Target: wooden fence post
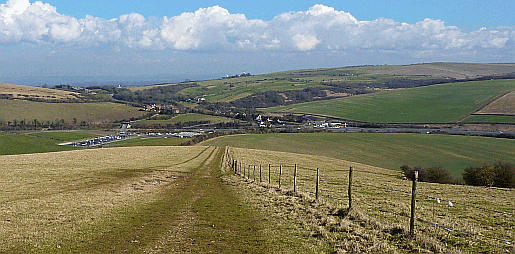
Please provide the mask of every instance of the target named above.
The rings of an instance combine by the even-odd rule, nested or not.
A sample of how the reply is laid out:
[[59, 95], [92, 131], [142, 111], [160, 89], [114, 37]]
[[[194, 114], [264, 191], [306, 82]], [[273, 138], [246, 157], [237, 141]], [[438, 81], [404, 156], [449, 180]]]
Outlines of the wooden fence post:
[[416, 198], [416, 193], [418, 177], [418, 171], [414, 171], [414, 177], [412, 187], [412, 194], [411, 209], [410, 228], [410, 236], [414, 236], [414, 230], [415, 216]]
[[293, 187], [294, 193], [298, 192], [296, 191], [297, 189], [297, 164], [295, 164], [294, 169], [294, 178], [293, 185], [294, 189]]
[[256, 180], [256, 165], [253, 165], [253, 177], [255, 183]]
[[316, 183], [316, 190], [315, 195], [317, 202], [319, 198], [319, 184], [320, 180], [319, 173], [319, 168], [317, 168]]
[[269, 164], [268, 167], [268, 182], [270, 186], [271, 184], [271, 164]]
[[250, 169], [250, 165], [248, 165], [248, 170], [247, 168], [248, 173], [248, 177], [247, 177], [250, 181], [251, 176]]
[[352, 207], [352, 178], [353, 168], [354, 167], [350, 166], [349, 171], [348, 193], [349, 205], [348, 211], [350, 212], [350, 211]]
[[279, 186], [279, 190], [281, 188], [281, 184], [282, 170], [282, 165], [279, 165], [279, 180], [278, 182]]
[[259, 168], [259, 183], [263, 182], [262, 181], [262, 167], [260, 163]]

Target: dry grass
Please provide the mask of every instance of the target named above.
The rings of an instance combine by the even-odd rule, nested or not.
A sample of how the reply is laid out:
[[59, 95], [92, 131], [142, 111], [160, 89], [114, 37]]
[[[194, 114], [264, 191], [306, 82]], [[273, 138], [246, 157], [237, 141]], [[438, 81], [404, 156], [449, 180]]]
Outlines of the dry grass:
[[505, 95], [494, 101], [476, 113], [477, 114], [499, 114], [504, 115], [502, 114], [511, 115], [515, 115], [515, 91], [512, 91], [512, 92]]
[[[293, 213], [293, 217], [304, 217], [313, 235], [321, 236], [341, 252], [438, 252], [475, 252], [502, 253], [504, 248], [513, 251], [515, 216], [514, 190], [465, 186], [419, 183], [417, 202], [417, 218], [458, 230], [464, 234], [453, 232], [418, 221], [416, 225], [416, 239], [406, 237], [409, 230], [409, 220], [411, 193], [411, 183], [401, 177], [398, 172], [325, 157], [246, 149], [231, 148], [229, 153], [234, 158], [245, 163], [246, 174], [251, 182], [254, 178], [254, 165], [257, 165], [257, 181], [259, 181], [259, 165], [263, 165], [262, 182], [268, 182], [268, 164], [283, 165], [282, 190], [277, 196], [269, 195], [256, 204], [267, 209], [278, 210], [278, 214]], [[348, 172], [342, 171], [354, 166], [353, 201], [353, 211], [344, 220], [347, 203]], [[321, 168], [321, 187], [322, 203], [321, 207], [315, 207], [308, 201], [313, 200], [315, 172], [306, 168], [314, 169]], [[301, 195], [292, 194], [293, 184], [293, 166], [298, 163], [298, 184]], [[278, 167], [272, 167], [272, 185], [278, 186]], [[437, 197], [441, 199], [440, 203], [428, 197]], [[510, 244], [494, 238], [509, 240]], [[454, 204], [451, 208], [448, 204], [449, 200]], [[268, 189], [263, 192], [276, 192]], [[308, 197], [300, 200], [298, 196]]]
[[68, 249], [70, 242], [86, 242], [113, 229], [106, 226], [119, 220], [120, 212], [131, 210], [136, 206], [154, 201], [162, 188], [174, 186], [174, 181], [188, 172], [201, 161], [206, 159], [209, 153], [204, 153], [205, 147], [144, 147], [140, 148], [128, 148], [102, 149], [42, 154], [7, 156], [0, 156], [0, 247], [0, 252], [56, 252], [59, 248]]
[[53, 89], [27, 86], [8, 84], [4, 83], [0, 83], [0, 95], [7, 95], [12, 96], [13, 99], [25, 99], [30, 98], [35, 99], [35, 98], [43, 100], [52, 101], [75, 99], [81, 96], [77, 93]]

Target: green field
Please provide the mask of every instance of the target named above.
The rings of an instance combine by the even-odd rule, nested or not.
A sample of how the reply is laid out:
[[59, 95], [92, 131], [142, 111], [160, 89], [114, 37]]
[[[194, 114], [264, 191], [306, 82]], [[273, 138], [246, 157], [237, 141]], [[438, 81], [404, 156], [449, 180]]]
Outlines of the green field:
[[303, 113], [324, 115], [366, 122], [391, 123], [437, 123], [456, 122], [473, 113], [499, 96], [515, 89], [515, 80], [496, 80], [494, 81], [469, 82], [437, 85], [398, 90], [384, 91], [372, 94], [298, 104], [287, 106], [263, 109], [266, 112], [282, 112]]
[[219, 122], [232, 122], [236, 120], [230, 118], [210, 115], [197, 114], [193, 113], [188, 113], [190, 114], [183, 114], [169, 119], [163, 120], [156, 119], [146, 120], [141, 120], [137, 122], [136, 122], [132, 125], [145, 124], [170, 124], [183, 123], [195, 121], [208, 121], [212, 123]]
[[30, 135], [14, 134], [6, 134], [4, 135], [0, 135], [0, 155], [28, 154], [33, 153], [42, 153], [73, 150], [77, 149], [70, 146], [58, 146], [59, 141], [46, 138], [38, 137]]
[[107, 146], [112, 147], [122, 147], [145, 146], [177, 146], [190, 140], [189, 138], [155, 138], [135, 137], [137, 138], [126, 139], [128, 140], [123, 140], [108, 144]]
[[72, 131], [67, 132], [59, 131], [54, 131], [50, 132], [40, 132], [27, 134], [34, 137], [43, 138], [53, 139], [59, 141], [74, 141], [87, 139], [97, 137], [100, 135], [89, 133], [80, 132]]
[[388, 134], [366, 133], [311, 133], [307, 134], [277, 134], [255, 135], [243, 135], [227, 136], [205, 141], [202, 145], [228, 146], [315, 155], [335, 158], [390, 169], [397, 170], [404, 164], [423, 167], [440, 166], [451, 171], [454, 175], [459, 176], [467, 166], [482, 163], [491, 163], [503, 160], [515, 163], [515, 140], [479, 137], [417, 134]]
[[18, 100], [0, 100], [0, 121], [6, 122], [16, 120], [25, 120], [31, 123], [35, 118], [40, 122], [44, 122], [48, 121], [52, 122], [63, 119], [68, 123], [72, 123], [74, 118], [79, 122], [84, 121], [91, 123], [111, 122], [117, 120], [129, 119], [132, 117], [139, 117], [145, 114], [145, 112], [133, 107], [122, 104], [114, 103], [49, 103]]
[[500, 123], [515, 124], [515, 116], [503, 115], [471, 115], [459, 122], [466, 123]]

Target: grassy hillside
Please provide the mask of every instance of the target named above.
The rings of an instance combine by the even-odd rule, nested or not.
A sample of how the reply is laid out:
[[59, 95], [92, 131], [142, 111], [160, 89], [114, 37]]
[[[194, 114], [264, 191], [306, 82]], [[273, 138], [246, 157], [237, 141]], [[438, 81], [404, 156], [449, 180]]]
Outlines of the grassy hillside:
[[14, 99], [33, 99], [53, 101], [61, 100], [76, 99], [80, 97], [80, 94], [73, 92], [64, 91], [60, 90], [44, 88], [35, 87], [0, 83], [0, 95], [8, 96]]
[[[394, 79], [422, 79], [449, 78], [458, 79], [475, 78], [490, 75], [500, 75], [515, 72], [515, 64], [479, 64], [457, 63], [433, 63], [429, 64], [368, 66], [312, 69], [295, 70], [250, 76], [194, 82], [200, 86], [181, 90], [180, 94], [188, 94], [200, 97], [204, 96], [209, 102], [224, 102], [239, 99], [257, 92], [274, 91], [297, 90], [313, 87], [328, 87], [332, 83], [355, 84], [379, 83]], [[132, 88], [133, 91], [152, 88], [158, 86], [168, 86], [177, 84], [165, 84], [161, 85]]]
[[134, 123], [135, 126], [139, 124], [170, 124], [183, 123], [195, 121], [210, 121], [211, 123], [222, 122], [232, 122], [236, 120], [234, 119], [223, 117], [210, 115], [198, 114], [194, 113], [190, 113], [188, 114], [182, 114], [172, 118], [164, 120], [159, 120], [160, 116], [156, 117], [158, 119], [145, 120], [141, 120]]
[[515, 140], [461, 136], [414, 134], [387, 134], [365, 133], [307, 133], [305, 134], [277, 134], [255, 135], [240, 135], [220, 137], [203, 142], [202, 145], [228, 146], [315, 155], [345, 160], [394, 170], [398, 170], [404, 164], [415, 166], [429, 167], [439, 165], [452, 172], [455, 176], [460, 176], [464, 169], [470, 165], [496, 162], [502, 159], [515, 164]]
[[494, 114], [511, 115], [515, 115], [515, 91], [511, 91], [513, 92], [508, 93], [484, 107], [484, 108], [477, 112], [477, 114]]
[[510, 115], [512, 116], [506, 115], [491, 115], [476, 114], [469, 116], [462, 120], [461, 123], [498, 123], [505, 124], [503, 123], [510, 124], [515, 124], [515, 115]]
[[[0, 216], [2, 229], [0, 233], [0, 253], [207, 253], [270, 253], [279, 248], [287, 253], [306, 253], [309, 249], [304, 246], [314, 242], [305, 231], [295, 232], [287, 226], [278, 226], [276, 220], [271, 220], [242, 201], [235, 189], [220, 180], [220, 167], [223, 150], [205, 147], [140, 147], [126, 148], [95, 149], [67, 152], [11, 156], [0, 156]], [[312, 249], [322, 252], [319, 246], [311, 245]]]
[[325, 115], [367, 122], [396, 123], [433, 123], [456, 122], [478, 110], [499, 96], [515, 89], [515, 80], [496, 80], [494, 81], [468, 82], [438, 85], [399, 90], [385, 91], [372, 94], [329, 100], [312, 102], [280, 107], [264, 109], [265, 112], [283, 112], [304, 113]]
[[[299, 218], [301, 227], [311, 229], [311, 235], [335, 245], [338, 253], [499, 253], [514, 252], [511, 238], [514, 239], [515, 214], [513, 197], [515, 190], [425, 183], [418, 183], [416, 203], [415, 237], [408, 237], [410, 220], [411, 182], [400, 177], [398, 172], [332, 158], [292, 153], [236, 148], [230, 147], [229, 154], [242, 165], [238, 170], [240, 179], [246, 179], [247, 191], [254, 194], [246, 200], [262, 209], [275, 211], [271, 217]], [[354, 169], [352, 180], [352, 211], [348, 213], [348, 170], [351, 165]], [[268, 164], [272, 164], [270, 181], [273, 187], [279, 187], [279, 165], [283, 165], [281, 179], [281, 191], [271, 191], [266, 187], [269, 180]], [[320, 168], [320, 198], [323, 202], [313, 202], [315, 198], [316, 168]], [[297, 164], [297, 194], [293, 194], [293, 184], [294, 164]], [[259, 183], [259, 165], [263, 166], [262, 183]], [[255, 175], [253, 170], [255, 164], [258, 169]]]
[[117, 120], [128, 119], [132, 117], [138, 117], [146, 114], [137, 108], [121, 104], [113, 103], [52, 103], [38, 102], [19, 100], [4, 100], [0, 99], [0, 120], [5, 122], [24, 119], [30, 122], [36, 119], [41, 122], [49, 121], [54, 122], [63, 118], [66, 122], [71, 123], [75, 117], [78, 122], [85, 121], [89, 123], [110, 122]]
[[75, 148], [68, 146], [58, 146], [59, 141], [30, 135], [11, 134], [7, 134], [0, 132], [0, 155], [28, 154], [33, 153], [40, 153], [75, 150]]

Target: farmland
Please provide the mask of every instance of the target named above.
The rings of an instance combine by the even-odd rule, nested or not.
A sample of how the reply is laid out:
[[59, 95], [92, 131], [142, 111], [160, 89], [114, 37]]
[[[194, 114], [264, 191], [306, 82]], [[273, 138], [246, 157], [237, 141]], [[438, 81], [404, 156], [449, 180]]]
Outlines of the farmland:
[[221, 122], [227, 122], [236, 121], [233, 119], [224, 117], [208, 115], [191, 113], [187, 114], [182, 114], [178, 116], [169, 119], [165, 119], [161, 120], [158, 116], [157, 119], [143, 120], [141, 120], [135, 123], [135, 125], [140, 124], [168, 124], [185, 123], [189, 122], [208, 121], [212, 123]]
[[258, 149], [322, 156], [360, 163], [393, 170], [398, 170], [402, 165], [407, 164], [413, 166], [430, 167], [439, 165], [452, 172], [455, 176], [460, 176], [466, 166], [484, 163], [491, 163], [503, 160], [514, 163], [515, 153], [515, 140], [478, 137], [438, 135], [416, 134], [388, 134], [366, 133], [306, 133], [304, 134], [277, 134], [255, 135], [238, 135], [221, 137], [203, 142], [202, 145], [230, 146], [234, 147]]
[[140, 117], [146, 113], [136, 108], [122, 104], [112, 103], [53, 103], [37, 102], [21, 100], [0, 100], [0, 120], [5, 122], [17, 120], [26, 120], [30, 122], [36, 119], [40, 122], [54, 121], [63, 119], [70, 124], [74, 118], [79, 122], [84, 121], [91, 123], [111, 122], [117, 120], [128, 119], [132, 117]]
[[499, 80], [495, 81], [469, 82], [438, 85], [399, 90], [385, 91], [372, 94], [322, 101], [312, 102], [280, 107], [264, 109], [265, 112], [284, 112], [318, 114], [360, 121], [386, 123], [435, 123], [456, 122], [488, 104], [498, 96], [515, 89], [515, 80]]

